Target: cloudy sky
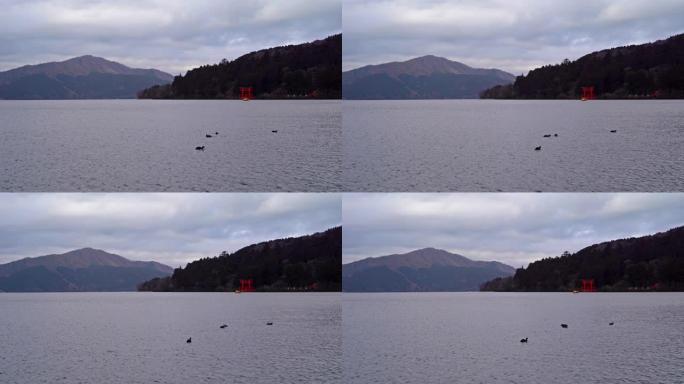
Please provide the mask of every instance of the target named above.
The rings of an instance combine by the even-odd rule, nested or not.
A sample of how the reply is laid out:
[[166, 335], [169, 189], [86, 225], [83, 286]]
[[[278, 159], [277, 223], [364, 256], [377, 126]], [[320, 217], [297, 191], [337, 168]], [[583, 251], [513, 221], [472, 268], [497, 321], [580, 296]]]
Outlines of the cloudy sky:
[[341, 32], [341, 0], [115, 0], [0, 0], [0, 71], [24, 65], [50, 61], [58, 61], [87, 54], [101, 56], [130, 66], [148, 68], [152, 67], [176, 74], [200, 65], [219, 62], [223, 58], [234, 59], [248, 52], [277, 45], [306, 42]]
[[544, 257], [558, 256], [564, 251], [574, 252], [599, 242], [634, 236], [646, 235], [684, 225], [684, 194], [503, 194], [345, 194], [343, 204], [344, 235], [343, 240], [343, 262], [347, 263], [367, 257], [406, 252], [426, 247], [435, 247], [461, 254], [472, 259], [501, 261], [517, 268]]
[[583, 0], [579, 1], [553, 0], [343, 0], [344, 56], [344, 69], [349, 70], [364, 65], [407, 59], [428, 54], [435, 54], [478, 67], [499, 68], [518, 75], [541, 65], [561, 62], [565, 58], [575, 59], [593, 51], [628, 44], [649, 42], [684, 32], [684, 0]]
[[341, 224], [341, 202], [338, 194], [223, 194], [219, 193], [203, 194], [89, 194], [85, 193], [67, 194], [0, 194], [0, 264], [22, 258], [64, 252], [84, 247], [99, 248], [135, 260], [153, 260], [177, 267], [197, 258], [216, 256], [223, 250], [233, 252], [244, 246], [271, 239], [308, 234], [324, 230]]

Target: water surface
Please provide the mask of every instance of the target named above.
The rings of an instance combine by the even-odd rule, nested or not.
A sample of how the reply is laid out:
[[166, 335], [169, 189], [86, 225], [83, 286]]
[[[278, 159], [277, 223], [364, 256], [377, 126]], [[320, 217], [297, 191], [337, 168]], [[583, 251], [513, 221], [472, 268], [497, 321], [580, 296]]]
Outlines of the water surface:
[[[582, 383], [684, 383], [684, 293], [595, 294], [481, 293], [408, 293], [368, 294], [360, 293], [343, 295], [343, 369], [346, 383], [517, 383], [524, 384]], [[519, 343], [522, 337], [528, 337], [528, 344]], [[560, 323], [568, 323], [568, 329], [561, 328]]]
[[[51, 293], [47, 294], [0, 294], [0, 383], [112, 383], [341, 383], [341, 313], [339, 293], [234, 294], [230, 293]], [[192, 337], [192, 344], [186, 344], [187, 337]], [[229, 326], [225, 329], [218, 328], [223, 323]], [[267, 327], [268, 320], [275, 324]]]
[[[341, 101], [255, 101], [133, 100], [90, 100], [86, 101], [0, 101], [0, 191], [330, 191], [339, 190], [341, 174]], [[195, 146], [205, 146], [205, 152], [196, 151]]]
[[[343, 173], [344, 191], [548, 191], [565, 192], [620, 191], [684, 191], [684, 101], [513, 101], [479, 100], [373, 101], [345, 101], [343, 105], [344, 163]], [[558, 134], [558, 137], [543, 138], [545, 134]], [[542, 145], [541, 152], [533, 149]]]

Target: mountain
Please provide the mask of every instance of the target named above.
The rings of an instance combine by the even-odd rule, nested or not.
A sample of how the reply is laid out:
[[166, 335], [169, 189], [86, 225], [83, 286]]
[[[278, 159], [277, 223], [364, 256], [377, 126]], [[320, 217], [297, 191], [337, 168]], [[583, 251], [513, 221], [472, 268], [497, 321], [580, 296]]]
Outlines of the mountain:
[[184, 268], [177, 268], [170, 277], [148, 281], [137, 287], [142, 291], [232, 291], [240, 287], [239, 279], [252, 279], [256, 290], [265, 291], [313, 290], [322, 291], [339, 291], [341, 287], [341, 262], [342, 228], [336, 227], [323, 232], [294, 238], [278, 239], [247, 246], [231, 254], [224, 252], [219, 257], [205, 258], [191, 262]]
[[658, 290], [684, 291], [684, 227], [678, 227], [665, 232], [643, 237], [615, 240], [589, 246], [573, 254], [566, 253], [560, 257], [546, 258], [532, 263], [525, 269], [518, 269], [514, 276], [488, 282], [480, 288], [486, 291], [568, 291], [581, 289], [581, 279], [594, 279], [597, 289], [605, 291]]
[[135, 98], [137, 91], [154, 85], [169, 83], [173, 79], [172, 75], [153, 69], [140, 69], [130, 68], [121, 64], [98, 57], [88, 55], [70, 59], [62, 62], [53, 62], [35, 65], [28, 65], [0, 73], [0, 99], [110, 99]]
[[436, 56], [429, 55], [402, 62], [394, 62], [377, 65], [366, 66], [342, 73], [343, 97], [347, 99], [452, 99], [477, 98], [483, 90], [498, 85], [508, 84], [514, 81], [514, 76], [501, 70], [473, 68], [461, 63]]
[[476, 291], [482, 283], [497, 277], [511, 276], [514, 272], [514, 268], [498, 262], [473, 261], [463, 256], [432, 248], [426, 248], [406, 253], [365, 259], [343, 265], [343, 290], [349, 292], [394, 292], [417, 291]]
[[0, 291], [11, 292], [50, 292], [73, 291], [133, 291], [138, 283], [156, 277], [169, 276], [173, 271], [171, 267], [155, 262], [132, 261], [117, 255], [100, 250], [89, 248], [84, 248], [61, 254], [55, 254], [32, 258], [26, 258], [5, 264], [0, 266]]
[[338, 34], [324, 39], [308, 43], [271, 48], [249, 53], [231, 61], [223, 60], [220, 64], [207, 65], [188, 71], [185, 76], [177, 76], [170, 85], [153, 87], [138, 93], [139, 98], [166, 99], [237, 99], [240, 95], [239, 87], [252, 87], [255, 98], [270, 98], [274, 99], [293, 98], [340, 98], [341, 90], [342, 35]]
[[581, 87], [594, 86], [597, 97], [608, 99], [635, 98], [684, 98], [684, 33], [667, 39], [646, 44], [625, 46], [591, 53], [574, 61], [566, 60], [560, 64], [544, 66], [530, 71], [527, 76], [519, 76], [512, 85], [495, 87], [481, 93], [481, 98], [536, 99], [580, 99]]

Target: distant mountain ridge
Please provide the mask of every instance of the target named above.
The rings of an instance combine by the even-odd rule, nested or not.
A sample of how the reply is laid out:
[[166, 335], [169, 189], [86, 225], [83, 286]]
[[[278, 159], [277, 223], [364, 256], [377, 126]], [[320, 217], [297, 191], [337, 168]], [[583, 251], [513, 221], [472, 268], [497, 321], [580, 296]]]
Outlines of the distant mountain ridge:
[[401, 62], [393, 62], [376, 65], [370, 65], [348, 71], [343, 73], [343, 98], [348, 99], [438, 99], [461, 98], [477, 98], [482, 91], [493, 86], [508, 84], [514, 81], [515, 77], [511, 74], [497, 69], [490, 69], [474, 68], [459, 62], [432, 55], [428, 55]]
[[161, 277], [170, 275], [173, 271], [171, 267], [155, 262], [133, 261], [117, 255], [93, 248], [83, 248], [62, 254], [54, 254], [43, 256], [23, 259], [0, 265], [0, 291], [15, 292], [85, 291], [134, 291], [138, 283], [154, 277]]
[[473, 291], [479, 289], [480, 284], [496, 277], [503, 277], [512, 275], [516, 269], [505, 264], [493, 261], [477, 261], [469, 259], [464, 256], [433, 248], [425, 248], [402, 254], [395, 254], [386, 256], [369, 258], [343, 265], [343, 290], [350, 292], [376, 292], [423, 291]]
[[647, 236], [609, 241], [589, 246], [573, 254], [566, 253], [559, 257], [545, 258], [529, 264], [527, 268], [518, 269], [514, 276], [494, 279], [482, 285], [482, 291], [568, 291], [581, 289], [581, 279], [593, 279], [598, 290], [611, 291], [655, 290], [666, 291], [684, 291], [684, 227], [678, 227], [667, 231]]
[[173, 75], [154, 69], [140, 69], [128, 67], [122, 64], [91, 55], [86, 55], [59, 62], [52, 62], [34, 65], [27, 65], [0, 73], [0, 99], [74, 99], [134, 98], [139, 90], [153, 85], [166, 84], [173, 80]]
[[224, 60], [218, 64], [206, 65], [190, 70], [183, 76], [176, 76], [171, 84], [163, 86], [154, 86], [139, 92], [138, 97], [148, 99], [239, 99], [241, 87], [253, 87], [253, 97], [269, 99], [305, 98], [324, 99], [339, 99], [341, 95], [342, 35], [338, 34], [323, 39], [301, 44], [269, 48], [245, 54], [232, 61]]
[[482, 92], [481, 98], [508, 99], [580, 99], [582, 87], [594, 87], [596, 96], [605, 99], [650, 98], [684, 98], [684, 33], [666, 39], [650, 43], [612, 48], [590, 53], [574, 61], [566, 60], [559, 64], [542, 66], [531, 71], [525, 76], [518, 76], [513, 84], [493, 87]]

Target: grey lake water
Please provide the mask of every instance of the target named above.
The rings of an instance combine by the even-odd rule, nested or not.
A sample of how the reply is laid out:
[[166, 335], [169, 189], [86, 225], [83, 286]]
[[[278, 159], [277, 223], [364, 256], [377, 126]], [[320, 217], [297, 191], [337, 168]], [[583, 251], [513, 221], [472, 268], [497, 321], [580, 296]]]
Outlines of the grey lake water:
[[[684, 101], [497, 101], [493, 100], [353, 101], [344, 100], [343, 105], [344, 165], [343, 170], [343, 189], [347, 191], [528, 191], [586, 192], [603, 191], [680, 191], [684, 189]], [[558, 134], [558, 137], [543, 138], [545, 134]], [[533, 149], [542, 145], [540, 152]]]
[[[179, 383], [341, 383], [341, 306], [339, 293], [234, 294], [230, 293], [61, 293], [35, 294], [0, 294], [0, 384], [27, 383]], [[229, 326], [224, 329], [218, 328], [223, 322]], [[193, 343], [185, 343], [190, 336]], [[275, 324], [267, 327], [268, 320]]]
[[[341, 101], [216, 101], [94, 100], [90, 101], [0, 101], [0, 191], [9, 191], [328, 191], [340, 190], [342, 154]], [[196, 151], [195, 146], [205, 146], [205, 151]]]
[[[568, 293], [393, 293], [388, 294], [344, 294], [343, 299], [343, 370], [345, 383], [517, 383], [524, 384], [585, 383], [684, 383], [684, 293], [615, 293], [572, 294]], [[528, 337], [528, 344], [519, 342], [523, 337]], [[560, 323], [568, 323], [568, 329], [561, 328]]]

